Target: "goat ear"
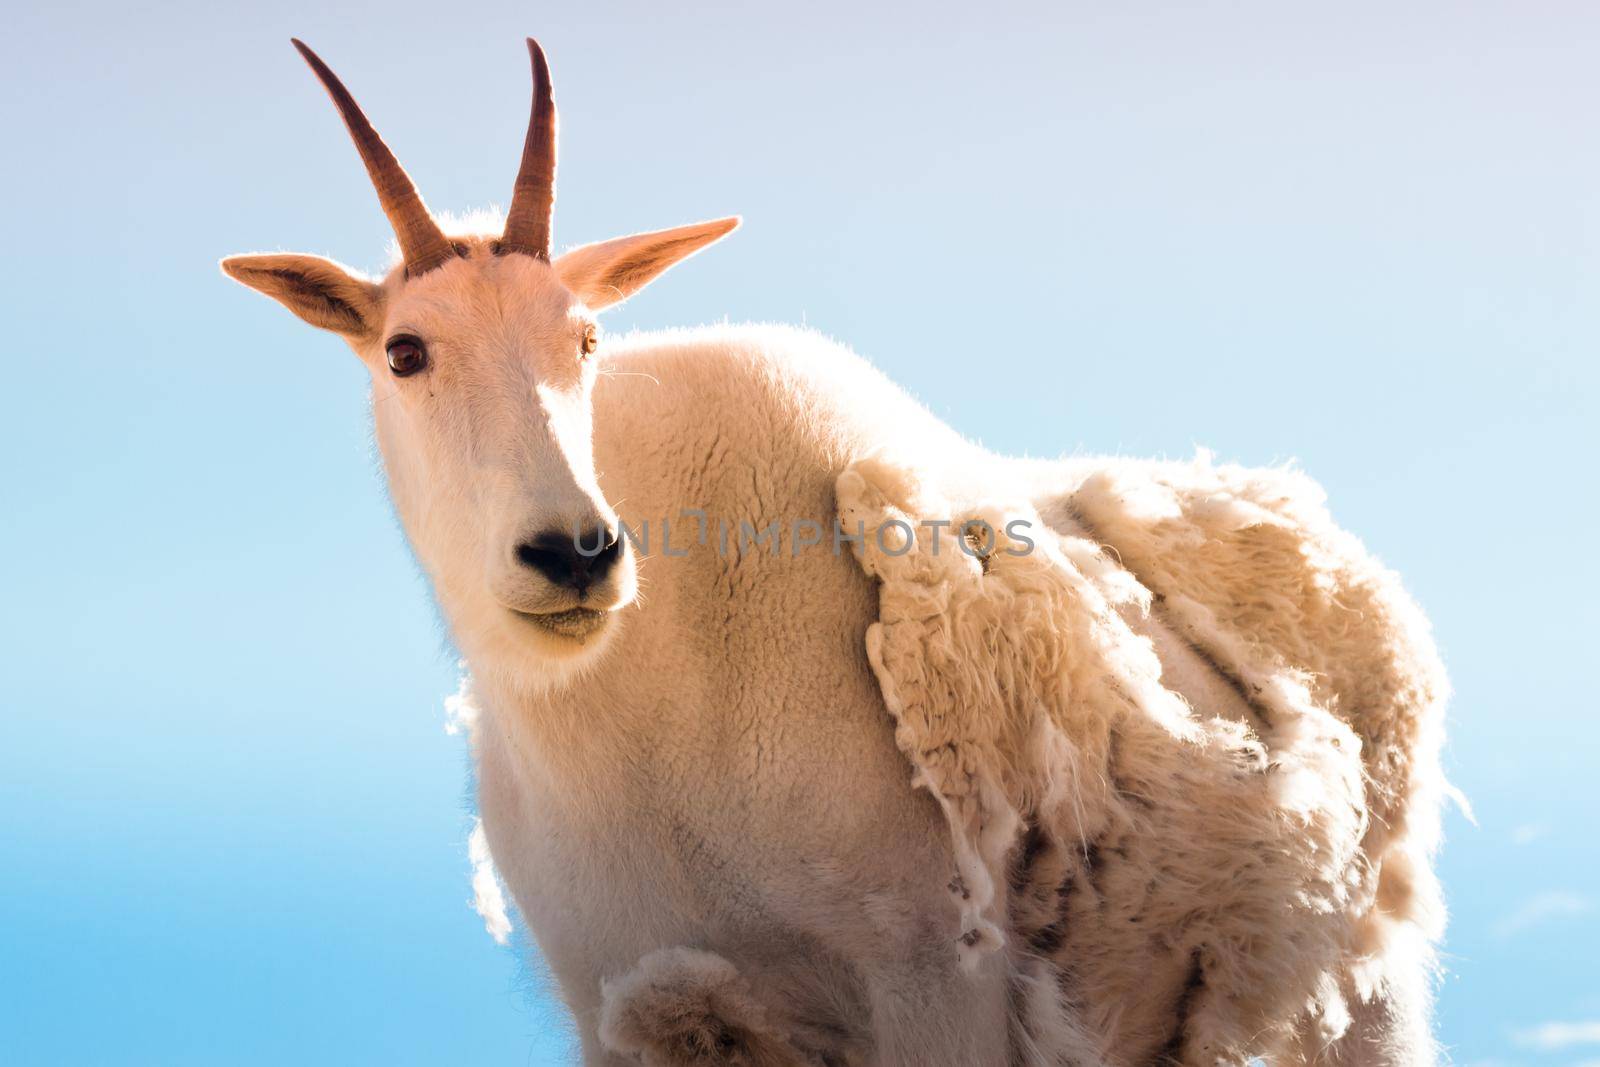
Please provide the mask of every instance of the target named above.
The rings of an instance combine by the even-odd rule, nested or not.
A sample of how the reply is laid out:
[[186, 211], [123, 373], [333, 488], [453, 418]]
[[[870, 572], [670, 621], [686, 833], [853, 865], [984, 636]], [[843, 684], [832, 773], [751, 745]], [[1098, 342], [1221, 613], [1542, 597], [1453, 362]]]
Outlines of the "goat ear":
[[229, 257], [221, 261], [220, 267], [228, 276], [278, 301], [311, 325], [338, 333], [352, 340], [364, 340], [376, 334], [382, 324], [383, 292], [379, 285], [334, 261], [317, 256], [298, 254], [254, 254]]
[[560, 255], [553, 265], [562, 283], [591, 309], [598, 310], [626, 299], [674, 264], [690, 256], [737, 228], [741, 221], [737, 216], [654, 232], [638, 234], [579, 247]]

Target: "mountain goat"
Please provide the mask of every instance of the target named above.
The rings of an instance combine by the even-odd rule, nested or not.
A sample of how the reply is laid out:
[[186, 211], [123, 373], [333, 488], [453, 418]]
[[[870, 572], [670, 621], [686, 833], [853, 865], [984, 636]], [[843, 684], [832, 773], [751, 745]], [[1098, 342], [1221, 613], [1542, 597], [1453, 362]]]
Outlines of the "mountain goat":
[[494, 859], [576, 1019], [586, 1064], [956, 1065], [1339, 1063], [1429, 1063], [1432, 948], [1443, 920], [1431, 866], [1443, 780], [1437, 763], [1445, 683], [1422, 618], [1394, 579], [1328, 520], [1315, 487], [1296, 473], [1120, 460], [1009, 461], [966, 442], [860, 359], [811, 333], [775, 327], [722, 327], [602, 340], [595, 316], [736, 227], [732, 217], [552, 252], [556, 117], [545, 55], [532, 40], [533, 116], [503, 230], [446, 234], [339, 79], [304, 44], [295, 43], [337, 105], [397, 234], [402, 261], [381, 281], [312, 255], [230, 256], [223, 271], [345, 339], [370, 372], [376, 435], [395, 508], [472, 674], [480, 815]]

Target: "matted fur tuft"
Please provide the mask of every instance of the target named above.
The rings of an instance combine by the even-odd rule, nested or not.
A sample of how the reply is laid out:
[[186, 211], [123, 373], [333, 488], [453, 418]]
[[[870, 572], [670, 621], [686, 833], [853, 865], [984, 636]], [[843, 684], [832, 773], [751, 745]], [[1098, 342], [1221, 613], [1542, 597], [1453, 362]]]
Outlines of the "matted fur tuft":
[[731, 962], [716, 954], [687, 948], [662, 949], [645, 956], [631, 973], [602, 983], [602, 1004], [599, 1027], [600, 1040], [614, 1053], [637, 1056], [646, 1067], [806, 1067], [820, 1063], [799, 1052], [769, 1020], [768, 1013]]
[[[1051, 532], [1028, 501], [949, 501], [914, 467], [877, 456], [854, 464], [837, 481], [843, 527], [890, 531], [855, 544], [862, 567], [879, 580], [879, 620], [867, 630], [867, 652], [896, 725], [896, 741], [944, 812], [955, 843], [954, 936], [970, 963], [992, 949], [1051, 962], [1086, 1029], [1121, 1062], [1241, 1063], [1260, 1055], [1312, 1060], [1345, 1038], [1353, 1013], [1382, 998], [1387, 942], [1425, 945], [1434, 920], [1420, 902], [1427, 863], [1408, 867], [1404, 881], [1386, 875], [1394, 833], [1374, 834], [1371, 815], [1404, 821], [1393, 786], [1394, 767], [1428, 763], [1414, 732], [1356, 715], [1330, 684], [1408, 652], [1384, 629], [1357, 651], [1282, 608], [1286, 585], [1340, 595], [1361, 559], [1348, 539], [1319, 554], [1306, 550], [1308, 522], [1271, 515], [1282, 539], [1242, 537], [1237, 562], [1225, 547], [1190, 574], [1183, 553], [1163, 544], [1153, 590], [1135, 559], [1117, 564], [1136, 514], [1151, 514], [1192, 555], [1262, 523], [1261, 506], [1196, 485], [1189, 496], [1124, 478], [1121, 497], [1109, 494], [1105, 471], [1092, 476], [1073, 499], [1107, 520], [1124, 503], [1107, 553], [1097, 539]], [[1212, 599], [1203, 651], [1233, 671], [1256, 721], [1223, 718], [1168, 689], [1154, 646], [1129, 622], [1185, 593], [1191, 619]], [[986, 553], [964, 552], [952, 536], [976, 519], [995, 535]], [[1374, 930], [1397, 921], [1414, 925], [1416, 937], [1388, 939]], [[1343, 651], [1356, 665], [1329, 662]]]

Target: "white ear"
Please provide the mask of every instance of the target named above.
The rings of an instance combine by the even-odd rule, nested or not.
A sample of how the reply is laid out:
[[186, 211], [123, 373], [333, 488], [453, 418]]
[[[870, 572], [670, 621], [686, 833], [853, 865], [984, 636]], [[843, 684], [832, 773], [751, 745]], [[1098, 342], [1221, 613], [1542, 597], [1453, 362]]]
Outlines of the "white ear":
[[383, 292], [380, 286], [332, 260], [305, 254], [258, 254], [229, 257], [221, 261], [221, 269], [232, 278], [280, 302], [311, 325], [336, 332], [354, 340], [371, 337], [382, 325]]
[[648, 233], [637, 234], [575, 248], [560, 256], [553, 265], [562, 283], [591, 309], [598, 310], [626, 299], [668, 268], [729, 233], [741, 223], [737, 216]]

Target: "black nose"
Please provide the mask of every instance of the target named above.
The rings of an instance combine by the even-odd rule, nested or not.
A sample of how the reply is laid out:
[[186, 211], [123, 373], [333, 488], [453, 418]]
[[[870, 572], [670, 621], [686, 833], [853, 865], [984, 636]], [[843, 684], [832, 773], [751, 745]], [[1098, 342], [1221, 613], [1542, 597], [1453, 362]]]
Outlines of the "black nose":
[[591, 585], [601, 581], [621, 557], [623, 546], [616, 532], [606, 527], [596, 527], [583, 534], [575, 534], [571, 531], [546, 530], [517, 546], [516, 553], [519, 562], [541, 574], [553, 584], [574, 589], [582, 596]]

